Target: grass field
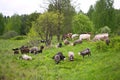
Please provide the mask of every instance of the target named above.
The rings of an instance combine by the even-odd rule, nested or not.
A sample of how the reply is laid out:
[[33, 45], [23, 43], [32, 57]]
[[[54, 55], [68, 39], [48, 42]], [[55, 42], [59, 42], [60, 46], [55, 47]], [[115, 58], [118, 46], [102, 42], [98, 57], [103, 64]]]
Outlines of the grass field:
[[[88, 42], [86, 41], [81, 44], [74, 46], [69, 46], [71, 45], [65, 46], [65, 45], [61, 48], [57, 48], [53, 47], [44, 49], [42, 54], [32, 55], [34, 54], [27, 54], [33, 57], [33, 60], [29, 61], [27, 61], [19, 59], [19, 56], [22, 54], [14, 55], [12, 49], [13, 48], [19, 47], [22, 45], [26, 44], [27, 40], [0, 40], [0, 80], [119, 80], [120, 78], [119, 73], [120, 75], [120, 54], [119, 50], [117, 51], [116, 51], [111, 48], [107, 50], [102, 51], [97, 48], [96, 47], [96, 43], [94, 42]], [[66, 56], [66, 60], [65, 61], [61, 61], [59, 64], [55, 64], [54, 59], [53, 61], [52, 56], [58, 52], [60, 51], [64, 53], [63, 54]], [[80, 57], [78, 54], [79, 51], [81, 51], [86, 48], [90, 48], [91, 52], [92, 52], [90, 57], [86, 56], [85, 56], [84, 60], [81, 55]], [[75, 54], [75, 60], [71, 62], [68, 59], [68, 51], [73, 51]]]

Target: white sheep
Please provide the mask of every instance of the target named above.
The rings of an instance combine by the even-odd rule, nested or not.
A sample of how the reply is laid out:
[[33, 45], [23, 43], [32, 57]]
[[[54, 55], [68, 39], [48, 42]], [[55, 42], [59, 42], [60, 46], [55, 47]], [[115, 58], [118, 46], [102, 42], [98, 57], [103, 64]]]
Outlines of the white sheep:
[[73, 39], [79, 36], [78, 34], [73, 34], [72, 36], [72, 40]]
[[74, 60], [74, 52], [70, 51], [68, 53], [69, 60], [72, 61]]
[[100, 41], [98, 40], [104, 40], [108, 39], [109, 34], [107, 33], [104, 33], [100, 34], [95, 35], [94, 39], [93, 37], [93, 41], [98, 41], [96, 40]]
[[79, 38], [80, 40], [87, 39], [85, 40], [90, 40], [90, 36], [92, 35], [89, 34], [80, 34]]
[[25, 54], [24, 53], [21, 57], [22, 59], [27, 60], [32, 60], [32, 57]]

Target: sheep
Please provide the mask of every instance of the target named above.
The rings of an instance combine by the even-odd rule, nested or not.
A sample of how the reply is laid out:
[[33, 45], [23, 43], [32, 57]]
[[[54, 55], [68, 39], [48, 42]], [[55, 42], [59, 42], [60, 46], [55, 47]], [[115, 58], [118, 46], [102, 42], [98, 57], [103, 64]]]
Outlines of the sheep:
[[100, 34], [95, 35], [94, 39], [93, 37], [93, 41], [96, 41], [99, 40], [97, 41], [102, 40], [106, 40], [109, 36], [109, 34], [107, 33], [104, 33]]
[[62, 47], [62, 43], [58, 43], [57, 47], [60, 48]]
[[70, 51], [68, 53], [69, 60], [72, 61], [74, 60], [74, 52]]
[[36, 54], [38, 53], [42, 53], [42, 52], [44, 48], [44, 46], [40, 46], [40, 50], [38, 50]]
[[82, 42], [83, 41], [79, 39], [73, 42], [73, 46], [75, 46], [77, 44], [81, 44]]
[[30, 49], [29, 50], [28, 46], [22, 46], [21, 48], [20, 46], [20, 50], [22, 54], [27, 53], [29, 53]]
[[62, 52], [58, 52], [55, 56], [53, 56], [54, 61], [55, 59], [55, 61], [57, 65], [61, 60], [65, 60], [65, 57]]
[[79, 38], [80, 40], [87, 39], [85, 40], [90, 40], [90, 36], [92, 35], [89, 34], [80, 34]]
[[24, 60], [32, 60], [32, 57], [25, 54], [24, 54], [21, 56], [19, 57], [22, 58]]
[[71, 38], [73, 39], [79, 36], [78, 34], [73, 34]]
[[71, 38], [72, 37], [72, 33], [67, 33], [69, 34], [65, 34], [62, 36], [62, 40], [64, 40], [68, 38]]
[[54, 58], [54, 59], [57, 65], [60, 61], [60, 56], [59, 55], [55, 55]]
[[46, 43], [46, 40], [41, 40], [40, 42], [42, 43]]
[[38, 47], [35, 46], [31, 48], [30, 52], [35, 54], [42, 53], [42, 51], [44, 48], [44, 46], [40, 46], [40, 50], [39, 51]]
[[89, 55], [87, 56], [91, 55], [91, 52], [89, 48], [86, 48], [86, 49], [78, 53], [78, 54], [83, 56], [83, 59], [85, 55]]
[[105, 41], [106, 45], [109, 45], [110, 41], [111, 40], [107, 39]]
[[19, 48], [12, 49], [14, 52], [14, 54], [19, 54]]
[[70, 44], [70, 43], [66, 38], [64, 41], [65, 46], [66, 45]]
[[35, 46], [30, 49], [30, 53], [36, 53], [38, 51], [38, 47]]

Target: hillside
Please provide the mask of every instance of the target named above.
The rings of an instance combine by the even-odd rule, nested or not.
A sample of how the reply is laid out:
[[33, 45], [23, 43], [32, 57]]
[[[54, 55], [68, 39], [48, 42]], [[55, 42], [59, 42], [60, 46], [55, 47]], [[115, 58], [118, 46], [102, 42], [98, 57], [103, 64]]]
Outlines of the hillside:
[[[98, 49], [100, 48], [96, 48], [96, 44], [100, 44], [99, 43], [93, 42], [85, 41], [81, 44], [79, 44], [75, 46], [67, 45], [66, 47], [65, 45], [61, 48], [52, 47], [44, 49], [42, 54], [36, 54], [38, 55], [31, 54], [27, 54], [33, 57], [33, 60], [29, 61], [27, 61], [19, 59], [19, 56], [22, 54], [14, 55], [12, 49], [13, 48], [20, 47], [20, 46], [25, 44], [27, 41], [28, 40], [0, 40], [0, 80], [119, 80], [120, 78], [119, 73], [120, 75], [120, 54], [119, 50], [115, 50], [109, 47], [106, 47], [110, 49], [100, 50]], [[66, 60], [65, 61], [61, 61], [59, 64], [55, 64], [55, 61], [51, 58], [58, 52], [60, 51], [64, 53], [63, 54], [66, 56]], [[78, 55], [78, 52], [83, 50], [86, 48], [90, 48], [91, 52], [92, 52], [90, 57], [86, 56], [83, 60], [83, 57]], [[75, 58], [72, 62], [68, 60], [68, 51], [73, 51], [75, 54]], [[120, 44], [119, 42], [118, 44]], [[114, 46], [113, 47], [114, 49]]]

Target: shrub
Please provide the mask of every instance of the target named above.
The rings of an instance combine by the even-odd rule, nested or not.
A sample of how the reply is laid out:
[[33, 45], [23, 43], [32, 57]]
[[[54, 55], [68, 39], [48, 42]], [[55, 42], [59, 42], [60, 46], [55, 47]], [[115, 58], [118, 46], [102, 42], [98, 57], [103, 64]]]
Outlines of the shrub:
[[100, 51], [104, 51], [102, 52], [107, 51], [109, 50], [109, 46], [107, 45], [106, 45], [105, 41], [99, 41], [95, 43], [96, 45], [96, 50]]
[[111, 31], [111, 29], [107, 26], [105, 26], [99, 30], [101, 31], [99, 32], [104, 33], [110, 33]]
[[9, 31], [5, 33], [4, 33], [2, 37], [4, 39], [9, 39], [14, 37], [18, 35], [18, 33], [14, 31]]
[[119, 51], [120, 49], [120, 36], [116, 37], [115, 37], [111, 39], [110, 48], [115, 51]]
[[23, 40], [27, 38], [26, 36], [17, 36], [11, 39], [15, 40]]

